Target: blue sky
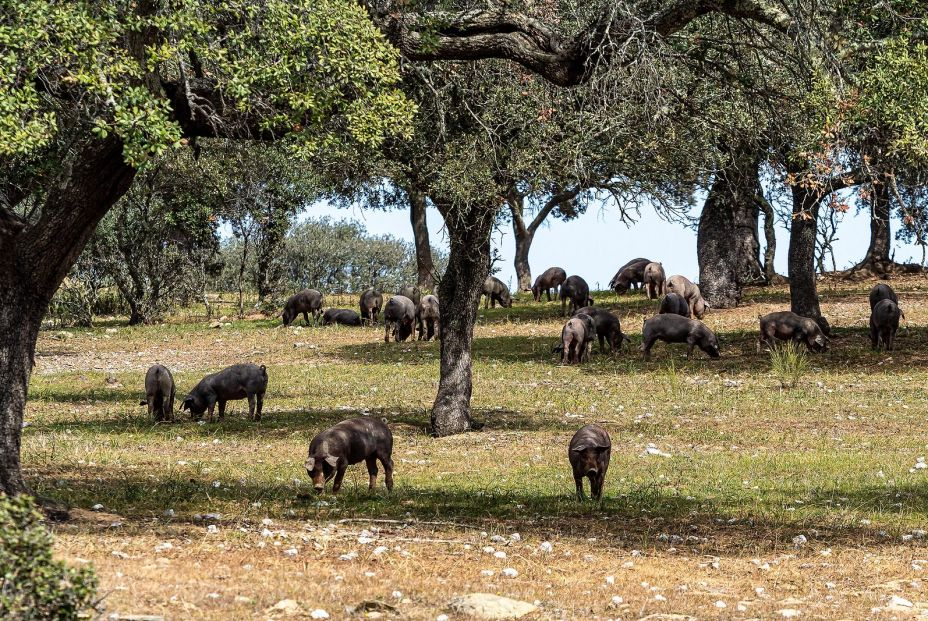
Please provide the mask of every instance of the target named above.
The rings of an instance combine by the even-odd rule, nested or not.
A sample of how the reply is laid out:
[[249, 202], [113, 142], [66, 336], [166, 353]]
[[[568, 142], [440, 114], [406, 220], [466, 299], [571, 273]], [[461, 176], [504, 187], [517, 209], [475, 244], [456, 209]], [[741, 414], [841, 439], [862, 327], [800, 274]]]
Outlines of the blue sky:
[[[698, 276], [695, 230], [678, 223], [670, 223], [663, 220], [651, 209], [643, 208], [637, 222], [629, 227], [619, 221], [617, 207], [607, 202], [599, 205], [591, 205], [586, 214], [571, 222], [564, 222], [553, 218], [536, 234], [530, 257], [533, 277], [550, 266], [559, 265], [570, 274], [578, 274], [585, 278], [593, 290], [605, 288], [616, 270], [629, 259], [640, 256], [663, 262], [667, 275], [681, 274], [695, 281]], [[387, 212], [364, 210], [357, 207], [337, 208], [322, 202], [309, 207], [303, 216], [314, 218], [328, 216], [334, 219], [353, 219], [362, 222], [371, 234], [389, 234], [412, 241], [412, 234], [407, 210]], [[865, 211], [855, 215], [853, 207], [845, 216], [838, 229], [838, 239], [835, 244], [835, 257], [839, 269], [851, 266], [859, 260], [866, 251], [869, 240], [869, 213]], [[512, 260], [514, 253], [514, 241], [511, 228], [504, 226], [493, 233], [493, 243], [503, 257], [499, 277], [514, 290], [516, 282]], [[433, 246], [448, 249], [440, 214], [430, 207], [428, 221]], [[778, 225], [776, 266], [779, 273], [786, 274], [788, 233], [782, 225]], [[920, 250], [915, 246], [893, 241], [897, 261], [920, 260]], [[900, 223], [893, 221], [893, 236]]]

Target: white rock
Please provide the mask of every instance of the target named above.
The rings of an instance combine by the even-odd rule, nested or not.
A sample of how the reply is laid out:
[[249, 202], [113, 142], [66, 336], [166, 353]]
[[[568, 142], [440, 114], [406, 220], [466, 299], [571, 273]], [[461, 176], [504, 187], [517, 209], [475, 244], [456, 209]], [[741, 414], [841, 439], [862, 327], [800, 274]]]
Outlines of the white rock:
[[516, 569], [509, 567], [503, 569], [501, 573], [505, 576], [511, 578], [515, 578], [520, 574]]
[[326, 619], [330, 618], [329, 613], [323, 609], [314, 609], [310, 614], [311, 619]]
[[436, 621], [449, 621], [449, 616], [445, 614], [441, 614], [436, 617]]
[[497, 551], [495, 552], [494, 553], [494, 557], [499, 559], [503, 559], [507, 558], [507, 556], [505, 552], [501, 551]]
[[173, 548], [173, 544], [169, 542], [163, 542], [158, 544], [154, 548], [156, 552], [162, 552]]
[[373, 554], [376, 555], [381, 555], [389, 551], [389, 548], [385, 546], [378, 546], [373, 550]]
[[510, 538], [513, 542], [517, 542], [521, 541], [522, 538], [520, 534], [516, 532], [517, 533], [511, 533]]
[[95, 511], [101, 511], [104, 509], [104, 505], [97, 503], [92, 506], [92, 510]]
[[785, 608], [787, 609], [782, 609], [777, 611], [780, 615], [786, 618], [794, 618], [798, 617], [802, 614], [799, 610], [790, 608]]
[[403, 593], [401, 591], [395, 590], [392, 593], [393, 598], [397, 599], [401, 599], [403, 597]]
[[539, 550], [543, 553], [551, 553], [553, 550], [553, 545], [549, 542], [547, 541], [543, 541], [539, 546]]
[[493, 570], [485, 569], [486, 570], [481, 570], [481, 576], [489, 577], [493, 576], [495, 572]]
[[793, 538], [792, 541], [793, 545], [798, 548], [804, 546], [808, 541], [806, 535], [800, 534]]
[[372, 543], [374, 540], [373, 538], [366, 536], [360, 536], [357, 540], [358, 543], [364, 545]]
[[617, 607], [624, 603], [624, 599], [620, 596], [615, 595], [611, 599], [611, 606], [616, 607]]
[[288, 549], [284, 551], [284, 554], [289, 557], [297, 556], [298, 552], [299, 551], [295, 548], [288, 548]]
[[615, 578], [613, 575], [609, 575], [605, 577], [605, 580], [606, 584], [611, 585], [615, 584]]
[[889, 605], [890, 607], [903, 608], [913, 608], [914, 605], [911, 601], [899, 596], [893, 595], [890, 600]]
[[207, 532], [210, 534], [215, 534], [219, 532], [219, 528], [215, 525], [214, 524], [210, 524], [207, 528]]
[[473, 593], [453, 599], [450, 603], [450, 608], [458, 614], [467, 615], [486, 620], [517, 619], [537, 611], [536, 606], [527, 602], [521, 601], [486, 593]]
[[721, 600], [719, 600], [715, 602], [715, 607], [719, 609], [722, 609], [727, 608], [727, 603]]
[[175, 511], [172, 509], [168, 509], [164, 511], [164, 516], [169, 518], [175, 516]]
[[350, 552], [339, 556], [339, 560], [344, 561], [350, 561], [355, 560], [358, 556], [357, 552], [352, 551]]

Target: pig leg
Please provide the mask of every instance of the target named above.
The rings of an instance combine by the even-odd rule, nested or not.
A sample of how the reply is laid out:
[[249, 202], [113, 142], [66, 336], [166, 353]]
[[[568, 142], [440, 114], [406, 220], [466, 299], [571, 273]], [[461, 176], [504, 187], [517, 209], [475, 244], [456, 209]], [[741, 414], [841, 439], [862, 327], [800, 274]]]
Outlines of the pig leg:
[[225, 400], [218, 400], [218, 416], [221, 422], [224, 418], [225, 413], [226, 401]]
[[566, 298], [562, 298], [562, 302], [561, 317], [565, 316], [566, 312]]
[[[604, 345], [605, 347], [605, 335], [601, 334], [598, 334], [599, 348], [601, 354], [605, 353]], [[612, 343], [610, 338], [610, 354], [612, 350]]]
[[174, 422], [174, 407], [175, 391], [172, 389], [170, 396], [167, 402], [167, 418], [169, 422]]
[[582, 502], [586, 500], [583, 488], [583, 476], [575, 471], [574, 476], [576, 488], [576, 493], [578, 501]]
[[383, 466], [385, 474], [385, 484], [389, 493], [393, 488], [393, 462], [391, 457], [380, 455], [379, 457], [380, 461]]
[[646, 337], [643, 341], [641, 347], [640, 345], [640, 350], [643, 354], [644, 359], [650, 359], [650, 352], [656, 339], [653, 337]]
[[376, 482], [378, 471], [377, 464], [377, 460], [376, 456], [371, 456], [366, 459], [367, 468], [369, 475], [369, 492], [374, 490], [376, 486]]
[[213, 416], [215, 404], [211, 402], [208, 407], [207, 416], [207, 422], [212, 422], [213, 420]]
[[346, 470], [346, 466], [339, 466], [336, 472], [332, 488], [333, 494], [337, 494], [341, 487], [342, 483]]
[[389, 343], [389, 322], [385, 322], [385, 328], [384, 341], [385, 343]]
[[870, 336], [873, 350], [878, 350], [879, 342], [879, 337], [877, 328], [875, 324], [871, 320], [870, 327]]
[[307, 312], [305, 311], [303, 311], [303, 313], [305, 324], [306, 325], [308, 326], [310, 322], [309, 321], [309, 317]]
[[256, 420], [255, 417], [256, 399], [254, 394], [248, 394], [247, 398], [249, 406], [249, 418], [252, 420]]
[[599, 473], [589, 474], [592, 498], [598, 502], [601, 500], [603, 481], [603, 476]]
[[546, 289], [547, 301], [550, 302], [552, 301], [551, 296], [551, 292], [550, 288], [548, 289]]
[[264, 393], [260, 393], [256, 395], [256, 413], [255, 420], [260, 421], [262, 416], [263, 404]]

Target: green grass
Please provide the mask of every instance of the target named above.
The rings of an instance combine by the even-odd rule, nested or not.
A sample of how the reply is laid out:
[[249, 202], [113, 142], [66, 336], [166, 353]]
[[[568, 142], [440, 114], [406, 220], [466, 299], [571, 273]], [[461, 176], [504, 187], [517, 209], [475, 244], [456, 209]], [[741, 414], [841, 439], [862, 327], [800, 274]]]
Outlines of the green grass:
[[[714, 362], [700, 354], [687, 361], [684, 346], [657, 345], [649, 362], [637, 353], [642, 319], [655, 305], [638, 296], [593, 295], [617, 311], [634, 344], [615, 356], [594, 354], [590, 363], [566, 368], [550, 352], [560, 330], [559, 304], [520, 301], [511, 309], [481, 309], [474, 346], [473, 416], [485, 425], [480, 432], [445, 439], [431, 439], [426, 432], [438, 375], [438, 343], [383, 344], [381, 328], [281, 328], [277, 320], [234, 321], [229, 329], [177, 323], [133, 328], [74, 330], [67, 340], [45, 332], [40, 338], [37, 371], [31, 382], [23, 455], [29, 479], [37, 492], [86, 509], [98, 503], [124, 520], [123, 536], [142, 542], [169, 536], [198, 537], [204, 526], [195, 516], [219, 512], [230, 545], [254, 549], [249, 528], [262, 518], [320, 525], [348, 519], [389, 519], [411, 524], [438, 522], [497, 532], [515, 530], [536, 541], [553, 538], [579, 546], [596, 537], [618, 553], [641, 548], [668, 563], [666, 536], [698, 536], [692, 554], [725, 556], [734, 562], [790, 550], [796, 532], [816, 532], [815, 544], [861, 551], [849, 564], [900, 540], [902, 534], [924, 526], [928, 517], [928, 470], [909, 470], [928, 451], [924, 415], [928, 408], [928, 313], [922, 311], [920, 281], [897, 287], [909, 321], [892, 355], [871, 352], [866, 337], [866, 285], [835, 292], [824, 304], [836, 327], [829, 352], [819, 355], [776, 353], [755, 353], [756, 315], [786, 306], [784, 290], [750, 292], [746, 308], [711, 312], [704, 321], [723, 338], [723, 359]], [[145, 368], [156, 360], [173, 368], [179, 397], [207, 373], [245, 359], [268, 365], [270, 380], [263, 421], [250, 423], [245, 402], [234, 402], [223, 423], [154, 425], [138, 404]], [[340, 498], [312, 496], [302, 464], [312, 435], [339, 420], [364, 414], [386, 417], [395, 435], [396, 490], [368, 495], [363, 465], [352, 467]], [[576, 503], [566, 455], [566, 443], [576, 428], [591, 421], [605, 425], [613, 439], [613, 457], [601, 506]], [[96, 530], [79, 527], [64, 549], [106, 563], [116, 561], [87, 552]], [[436, 567], [468, 563], [429, 547]], [[424, 596], [422, 618], [434, 618], [435, 596]], [[147, 601], [158, 601], [161, 586], [139, 587]], [[650, 443], [671, 457], [646, 455]], [[694, 602], [692, 613], [717, 612]], [[448, 578], [459, 592], [465, 582]], [[731, 589], [742, 579], [730, 574]]]

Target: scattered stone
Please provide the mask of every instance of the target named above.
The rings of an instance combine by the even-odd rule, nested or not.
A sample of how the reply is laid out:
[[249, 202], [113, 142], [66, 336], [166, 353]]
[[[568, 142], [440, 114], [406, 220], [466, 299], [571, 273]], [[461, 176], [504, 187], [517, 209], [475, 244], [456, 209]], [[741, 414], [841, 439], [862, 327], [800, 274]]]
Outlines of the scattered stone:
[[794, 618], [798, 617], [802, 614], [799, 610], [790, 608], [785, 608], [787, 609], [783, 609], [776, 611], [785, 618]]
[[486, 593], [474, 593], [456, 598], [450, 602], [450, 608], [456, 613], [488, 620], [514, 619], [523, 617], [536, 611], [537, 607], [530, 603]]
[[330, 618], [329, 613], [323, 609], [314, 609], [310, 614], [311, 619], [326, 619]]
[[543, 541], [539, 546], [539, 550], [543, 553], [551, 553], [553, 550], [553, 545], [549, 542], [547, 541]]
[[303, 612], [299, 605], [295, 600], [289, 599], [282, 599], [273, 606], [266, 610], [266, 614], [271, 615], [280, 615], [291, 616], [302, 615]]
[[99, 503], [92, 505], [92, 510], [95, 511], [102, 511], [105, 507], [101, 504]]
[[793, 538], [792, 541], [794, 547], [799, 548], [805, 545], [808, 541], [806, 535], [800, 534]]
[[510, 567], [502, 569], [502, 573], [503, 575], [510, 578], [514, 578], [518, 576], [519, 572], [513, 568]]

